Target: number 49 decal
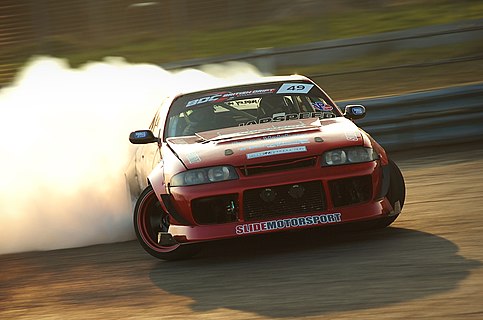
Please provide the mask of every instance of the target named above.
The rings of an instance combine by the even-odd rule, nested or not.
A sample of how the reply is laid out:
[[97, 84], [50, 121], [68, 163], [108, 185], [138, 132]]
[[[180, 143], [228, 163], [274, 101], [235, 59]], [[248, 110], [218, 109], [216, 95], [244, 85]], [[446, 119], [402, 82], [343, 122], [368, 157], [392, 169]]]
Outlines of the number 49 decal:
[[276, 93], [308, 93], [310, 90], [314, 85], [313, 84], [297, 83], [284, 83], [279, 89]]

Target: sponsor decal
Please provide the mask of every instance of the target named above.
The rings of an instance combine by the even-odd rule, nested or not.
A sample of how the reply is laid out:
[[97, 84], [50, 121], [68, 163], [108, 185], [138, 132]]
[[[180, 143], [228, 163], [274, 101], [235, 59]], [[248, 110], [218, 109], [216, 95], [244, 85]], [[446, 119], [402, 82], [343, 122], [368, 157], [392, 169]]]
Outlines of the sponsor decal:
[[307, 93], [311, 90], [314, 85], [313, 84], [299, 83], [285, 83], [278, 89], [277, 94], [282, 93], [286, 93], [290, 94], [295, 93]]
[[255, 142], [268, 140], [282, 138], [288, 137], [305, 136], [305, 133], [297, 133], [293, 134], [283, 133], [285, 134], [280, 134], [265, 136], [257, 138], [251, 139], [244, 141], [234, 141], [230, 143], [235, 144], [250, 143]]
[[258, 129], [241, 131], [239, 134], [244, 135], [248, 135], [257, 134], [275, 131], [286, 130], [299, 129], [306, 128], [310, 127], [302, 123], [298, 123], [300, 124], [289, 125], [269, 127], [269, 128]]
[[187, 140], [184, 138], [169, 138], [169, 142], [176, 144], [188, 144]]
[[355, 115], [360, 115], [364, 114], [364, 109], [361, 107], [352, 107], [352, 113]]
[[332, 111], [333, 109], [333, 107], [332, 106], [327, 104], [323, 101], [320, 101], [312, 103], [312, 106], [316, 109], [322, 111]]
[[216, 103], [217, 102], [221, 102], [233, 100], [233, 99], [248, 96], [246, 97], [257, 95], [261, 95], [273, 93], [276, 89], [259, 89], [255, 90], [250, 90], [238, 92], [224, 92], [214, 93], [208, 96], [203, 97], [188, 101], [185, 107], [191, 107], [196, 105], [205, 103], [210, 102]]
[[257, 145], [253, 146], [245, 147], [238, 149], [241, 151], [255, 149], [269, 148], [273, 148], [287, 146], [304, 144], [308, 144], [309, 143], [309, 139], [302, 139], [300, 140], [286, 141], [276, 142], [268, 144]]
[[287, 141], [279, 142], [266, 145], [267, 148], [272, 148], [284, 146], [293, 145], [305, 144], [309, 143], [309, 140], [307, 139], [301, 139], [303, 140]]
[[350, 131], [346, 131], [348, 132], [345, 132], [346, 139], [349, 141], [358, 141], [358, 136], [356, 132]]
[[197, 163], [201, 162], [201, 159], [199, 155], [195, 152], [191, 152], [186, 155], [188, 160], [190, 164]]
[[257, 124], [286, 121], [289, 120], [294, 120], [305, 119], [316, 118], [320, 119], [331, 118], [335, 117], [335, 115], [331, 113], [325, 113], [320, 111], [318, 112], [307, 112], [287, 114], [274, 114], [272, 117], [262, 118], [258, 120], [252, 120], [245, 123], [241, 123], [237, 126], [243, 126]]
[[147, 136], [147, 132], [143, 131], [137, 131], [139, 132], [135, 132], [134, 136], [136, 136], [134, 137], [138, 139], [142, 138], [146, 138]]
[[257, 158], [270, 156], [282, 154], [295, 153], [302, 152], [306, 152], [307, 150], [306, 146], [302, 146], [300, 147], [284, 148], [257, 152], [253, 153], [250, 153], [246, 155], [247, 159], [253, 159]]
[[302, 227], [307, 226], [312, 226], [336, 223], [342, 221], [341, 213], [329, 213], [331, 214], [326, 214], [307, 216], [296, 218], [291, 218], [283, 219], [252, 223], [242, 224], [236, 226], [235, 231], [237, 235], [256, 233], [266, 231], [278, 230]]
[[257, 104], [259, 99], [259, 98], [257, 99], [241, 100], [230, 102], [228, 103], [231, 104], [242, 105], [253, 104]]
[[[280, 134], [268, 136], [265, 136], [259, 139], [255, 139], [258, 140], [267, 140], [280, 138], [287, 137], [290, 135], [286, 133], [284, 134]], [[299, 133], [300, 134], [294, 134], [290, 136], [302, 135], [304, 135]]]

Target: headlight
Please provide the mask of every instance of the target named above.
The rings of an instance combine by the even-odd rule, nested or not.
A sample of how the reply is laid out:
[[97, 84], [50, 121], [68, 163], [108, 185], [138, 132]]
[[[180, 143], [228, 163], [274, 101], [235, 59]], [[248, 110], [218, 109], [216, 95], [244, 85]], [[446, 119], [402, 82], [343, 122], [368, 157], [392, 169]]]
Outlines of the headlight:
[[171, 180], [170, 185], [174, 187], [179, 186], [186, 186], [204, 184], [223, 181], [238, 179], [238, 175], [233, 167], [229, 166], [217, 166], [215, 167], [203, 168], [190, 170], [174, 175]]
[[326, 152], [324, 155], [325, 164], [330, 165], [336, 165], [345, 164], [347, 160], [347, 156], [345, 151], [343, 150], [331, 150], [333, 151]]
[[228, 180], [232, 177], [232, 173], [229, 168], [230, 167], [222, 166], [221, 167], [217, 167], [209, 168], [207, 174], [210, 182], [214, 182]]
[[349, 147], [351, 148], [337, 149], [328, 151], [323, 154], [322, 161], [322, 166], [329, 166], [356, 163], [369, 162], [375, 160], [379, 158], [376, 152], [372, 148], [360, 147]]

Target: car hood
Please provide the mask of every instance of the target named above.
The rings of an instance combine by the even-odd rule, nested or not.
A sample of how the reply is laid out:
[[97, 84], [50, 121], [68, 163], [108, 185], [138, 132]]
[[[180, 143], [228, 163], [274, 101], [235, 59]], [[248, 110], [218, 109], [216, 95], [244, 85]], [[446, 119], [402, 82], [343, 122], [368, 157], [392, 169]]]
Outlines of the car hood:
[[342, 117], [320, 120], [308, 119], [235, 127], [198, 133], [196, 136], [168, 138], [167, 145], [182, 162], [189, 169], [218, 165], [228, 165], [239, 166], [292, 159], [309, 157], [322, 154], [326, 150], [342, 147], [363, 145], [363, 135], [357, 126], [351, 121]]

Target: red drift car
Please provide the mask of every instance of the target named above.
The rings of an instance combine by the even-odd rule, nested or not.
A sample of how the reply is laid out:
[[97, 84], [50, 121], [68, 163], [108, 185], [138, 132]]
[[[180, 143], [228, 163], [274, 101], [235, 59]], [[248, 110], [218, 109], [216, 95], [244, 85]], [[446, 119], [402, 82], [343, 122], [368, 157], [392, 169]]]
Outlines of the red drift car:
[[405, 184], [398, 167], [390, 160], [381, 146], [352, 122], [365, 116], [365, 108], [360, 105], [347, 105], [343, 113], [325, 92], [309, 79], [302, 76], [264, 78], [259, 81], [201, 91], [185, 93], [166, 99], [154, 117], [148, 130], [133, 131], [130, 135], [130, 141], [135, 144], [145, 144], [137, 153], [129, 175], [131, 192], [139, 195], [134, 212], [134, 224], [137, 237], [147, 253], [161, 259], [176, 259], [193, 254], [193, 243], [225, 238], [359, 222], [372, 220], [375, 226], [384, 227], [392, 223], [400, 213], [405, 197]]

